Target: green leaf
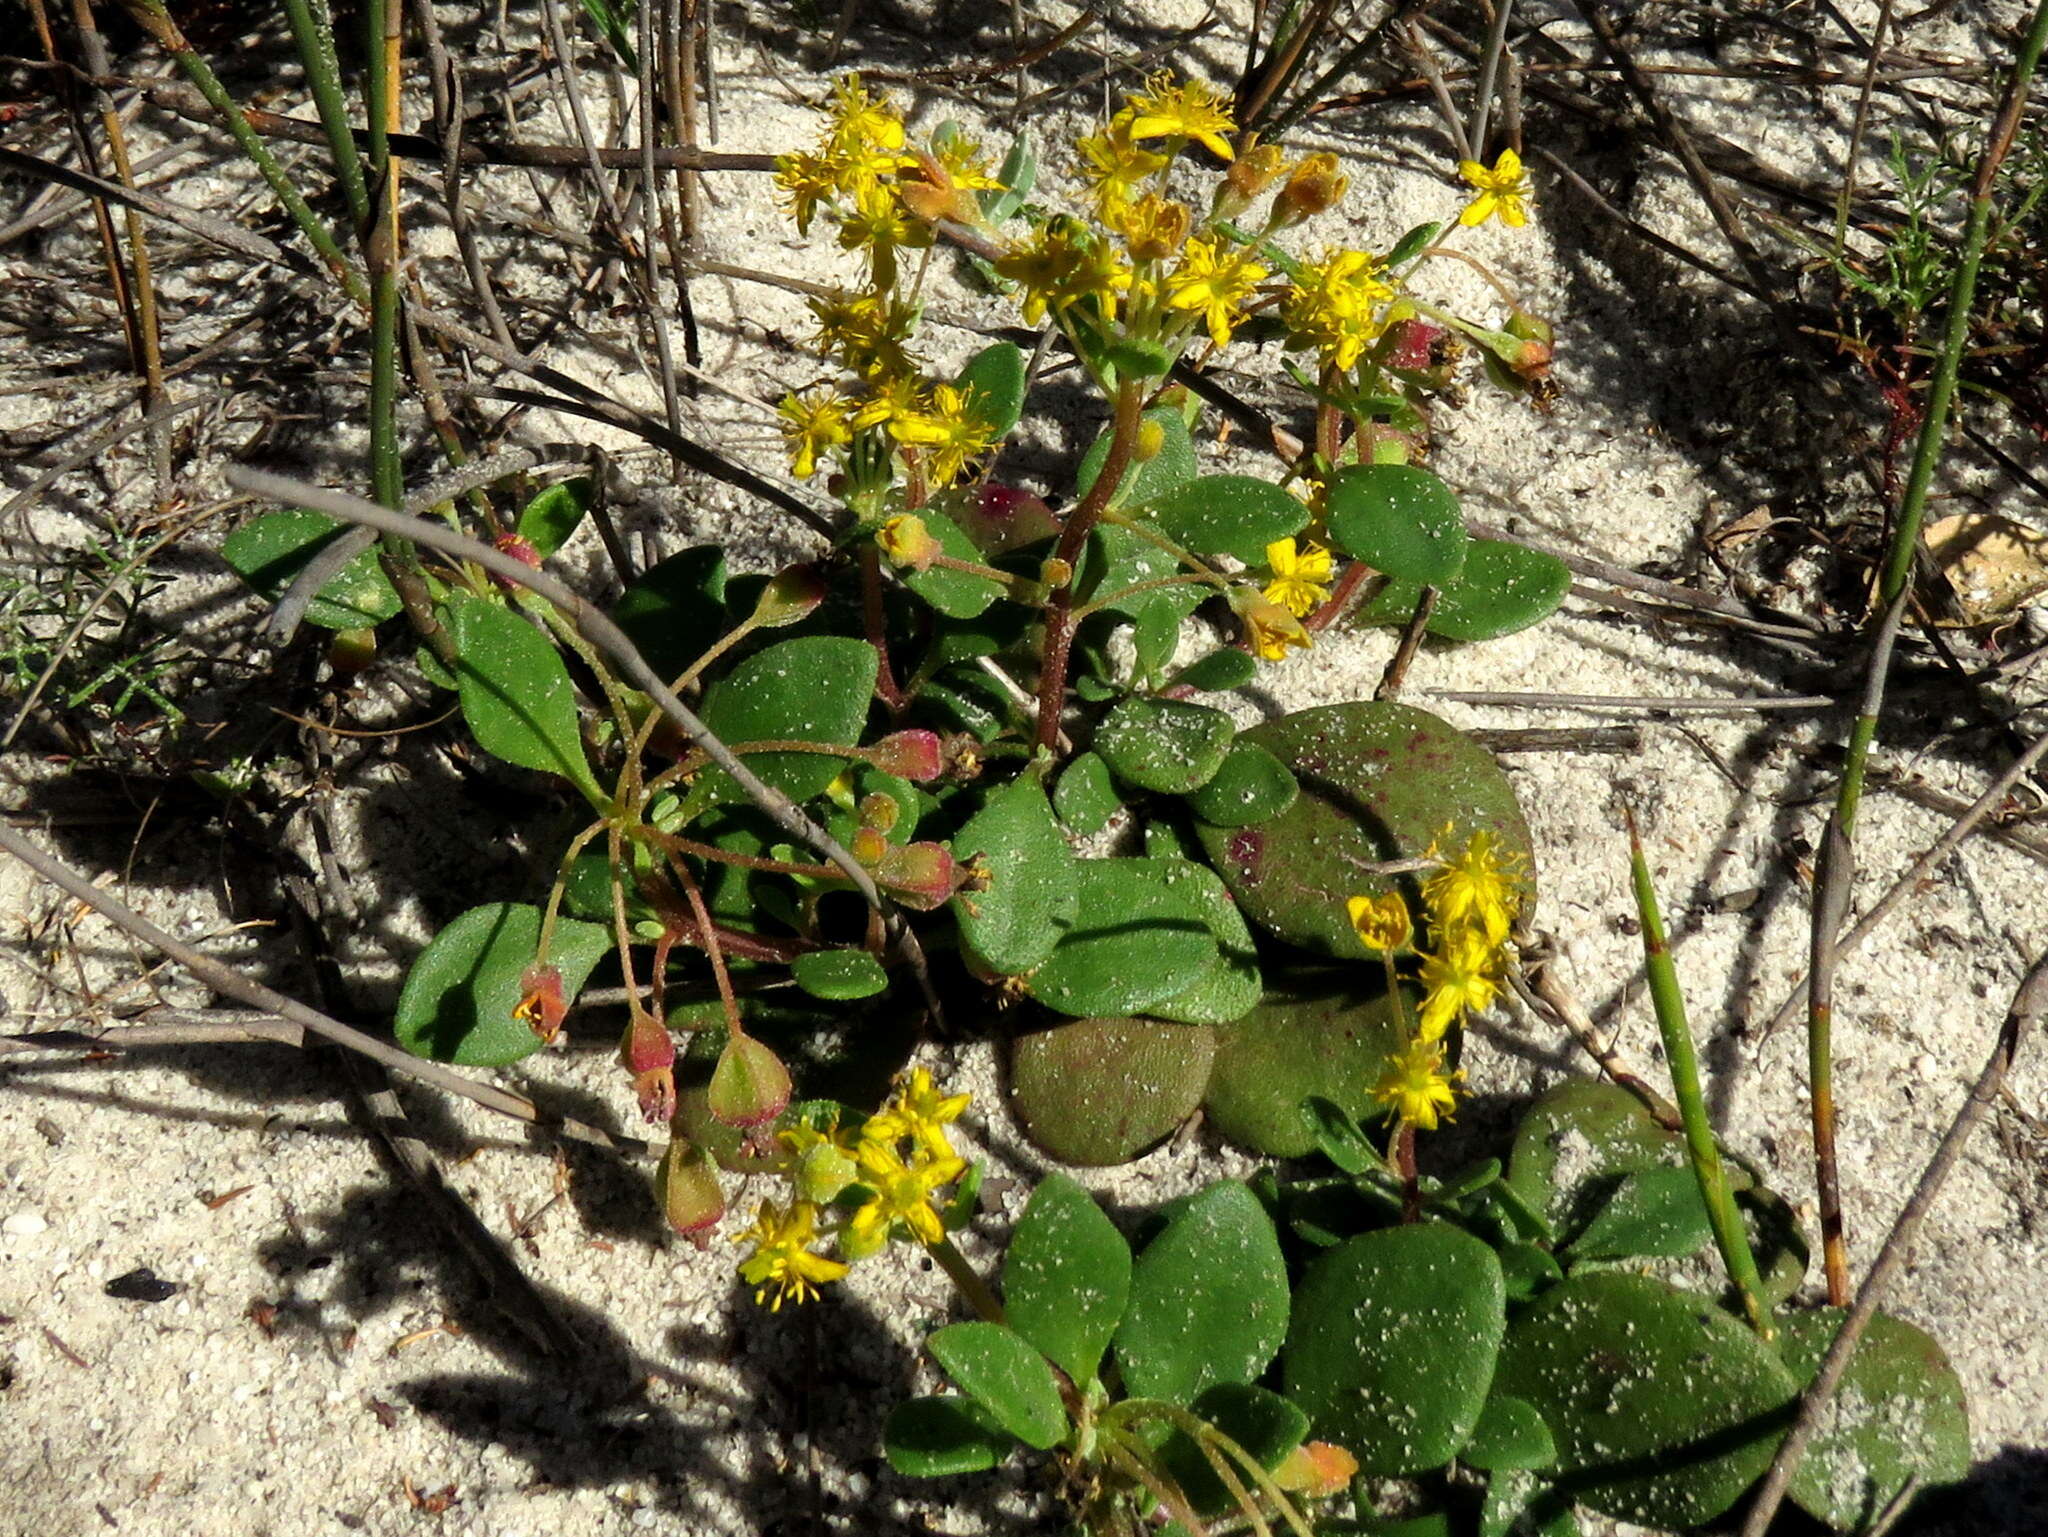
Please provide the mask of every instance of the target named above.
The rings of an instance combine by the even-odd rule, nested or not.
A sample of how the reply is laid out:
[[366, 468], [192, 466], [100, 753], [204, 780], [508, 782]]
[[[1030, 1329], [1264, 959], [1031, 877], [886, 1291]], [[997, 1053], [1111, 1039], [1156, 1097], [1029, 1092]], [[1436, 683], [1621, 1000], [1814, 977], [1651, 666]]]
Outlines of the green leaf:
[[886, 969], [871, 953], [859, 949], [836, 949], [807, 952], [796, 957], [791, 966], [792, 976], [802, 990], [814, 997], [830, 1001], [845, 1001], [873, 996], [885, 990], [889, 984]]
[[575, 784], [594, 805], [604, 800], [582, 746], [574, 691], [562, 656], [550, 639], [514, 611], [496, 602], [458, 594], [444, 609], [458, 651], [458, 691], [463, 715], [480, 747], [493, 755], [521, 767], [559, 775]]
[[1688, 1169], [1680, 1137], [1658, 1125], [1635, 1097], [1615, 1085], [1589, 1079], [1570, 1079], [1549, 1089], [1530, 1106], [1516, 1130], [1506, 1182], [1524, 1204], [1555, 1228], [1570, 1232], [1589, 1221], [1623, 1175], [1653, 1168]]
[[1533, 1406], [1511, 1395], [1497, 1394], [1488, 1399], [1465, 1447], [1457, 1454], [1463, 1463], [1481, 1469], [1542, 1469], [1554, 1465], [1558, 1453], [1548, 1428]]
[[[1936, 1341], [1912, 1325], [1879, 1312], [1873, 1316], [1789, 1488], [1791, 1499], [1816, 1518], [1840, 1530], [1865, 1530], [1913, 1475], [1926, 1487], [1959, 1481], [1971, 1467], [1969, 1425], [1963, 1386]], [[1847, 1313], [1841, 1308], [1824, 1308], [1780, 1317], [1779, 1355], [1802, 1385], [1810, 1383]]]
[[[1199, 1394], [1190, 1411], [1233, 1441], [1270, 1473], [1307, 1437], [1309, 1420], [1302, 1410], [1281, 1396], [1257, 1385], [1221, 1382]], [[1200, 1514], [1213, 1515], [1234, 1504], [1234, 1496], [1214, 1471], [1208, 1459], [1190, 1436], [1175, 1428], [1159, 1447], [1158, 1460]], [[1249, 1486], [1252, 1479], [1235, 1457], [1220, 1453], [1240, 1484]]]
[[[1160, 406], [1144, 412], [1143, 421], [1157, 425], [1163, 434], [1160, 450], [1150, 459], [1133, 465], [1127, 472], [1114, 505], [1137, 506], [1157, 498], [1196, 478], [1196, 458], [1186, 422], [1177, 407]], [[1076, 474], [1075, 500], [1085, 498], [1106, 461], [1114, 433], [1106, 430], [1087, 451]]]
[[[492, 903], [470, 909], [442, 928], [416, 959], [407, 976], [395, 1014], [394, 1031], [399, 1044], [414, 1055], [463, 1066], [501, 1066], [541, 1050], [541, 1037], [513, 1012], [524, 996], [523, 974], [538, 961], [541, 912], [528, 904]], [[546, 962], [560, 971], [564, 1001], [573, 1001], [596, 964], [612, 946], [612, 935], [601, 925], [558, 916]]]
[[1197, 866], [1185, 860], [1121, 858], [1077, 861], [1071, 873], [1077, 908], [1071, 926], [1059, 934], [1050, 955], [1030, 974], [1030, 993], [1047, 1006], [1076, 1017], [1133, 1013], [1187, 988], [1215, 963], [1218, 953]]
[[1146, 381], [1163, 377], [1172, 366], [1172, 354], [1160, 343], [1144, 338], [1120, 335], [1108, 341], [1099, 350], [1098, 357], [1113, 367], [1120, 378], [1136, 381]]
[[1443, 587], [1457, 578], [1466, 561], [1468, 541], [1457, 499], [1441, 478], [1429, 470], [1407, 464], [1377, 464], [1347, 467], [1337, 473], [1328, 490], [1328, 529], [1333, 546], [1397, 580]]
[[1303, 1106], [1312, 1129], [1316, 1150], [1343, 1173], [1357, 1175], [1381, 1165], [1382, 1161], [1378, 1150], [1367, 1137], [1356, 1119], [1342, 1106], [1319, 1095], [1311, 1095], [1304, 1100]]
[[1390, 268], [1397, 267], [1412, 259], [1435, 240], [1444, 225], [1440, 222], [1431, 222], [1414, 227], [1401, 237], [1385, 258], [1385, 266]]
[[732, 627], [725, 605], [726, 571], [724, 546], [710, 544], [688, 548], [649, 567], [624, 592], [612, 609], [611, 618], [629, 637], [655, 672], [667, 681], [677, 678]]
[[1654, 1526], [1687, 1527], [1712, 1520], [1730, 1507], [1766, 1467], [1786, 1425], [1800, 1384], [1758, 1336], [1708, 1300], [1647, 1278], [1612, 1272], [1573, 1276], [1537, 1298], [1517, 1320], [1502, 1351], [1497, 1390], [1529, 1401], [1542, 1416], [1557, 1445], [1560, 1485], [1566, 1493], [1603, 1514]]
[[1288, 1395], [1308, 1413], [1319, 1435], [1353, 1452], [1367, 1476], [1406, 1475], [1437, 1467], [1456, 1454], [1481, 1419], [1505, 1328], [1505, 1292], [1501, 1270], [1490, 1247], [1455, 1227], [1431, 1222], [1385, 1229], [1356, 1236], [1313, 1261], [1297, 1289], [1283, 1362]]
[[1295, 774], [1301, 792], [1285, 811], [1242, 828], [1196, 827], [1209, 860], [1228, 883], [1248, 918], [1291, 944], [1346, 960], [1372, 960], [1346, 916], [1349, 897], [1402, 889], [1416, 905], [1413, 879], [1368, 876], [1362, 866], [1420, 856], [1434, 841], [1451, 850], [1462, 849], [1475, 831], [1486, 830], [1514, 876], [1527, 915], [1535, 895], [1528, 875], [1532, 841], [1508, 780], [1490, 752], [1434, 715], [1404, 704], [1357, 702], [1308, 709], [1253, 727], [1239, 736], [1269, 750]]
[[1167, 699], [1131, 697], [1116, 705], [1102, 721], [1095, 740], [1095, 751], [1118, 777], [1137, 788], [1181, 795], [1201, 788], [1216, 774], [1236, 733], [1231, 717], [1211, 707]]
[[1170, 686], [1188, 688], [1204, 692], [1224, 692], [1236, 689], [1249, 682], [1256, 675], [1258, 663], [1249, 652], [1233, 647], [1222, 647], [1180, 669], [1170, 681]]
[[[1221, 1025], [1243, 1017], [1259, 1003], [1264, 984], [1256, 945], [1243, 918], [1222, 881], [1208, 866], [1187, 859], [1186, 879], [1195, 886], [1197, 899], [1219, 952], [1214, 963], [1185, 990], [1146, 1004], [1147, 1012], [1161, 1018], [1187, 1024]], [[1151, 833], [1164, 825], [1155, 823], [1148, 831], [1148, 852]]]
[[1635, 1257], [1679, 1258], [1695, 1253], [1713, 1240], [1711, 1224], [1692, 1169], [1659, 1167], [1625, 1173], [1598, 1211], [1571, 1242], [1568, 1253], [1571, 1260]]
[[[288, 509], [260, 515], [228, 536], [219, 549], [223, 560], [256, 591], [273, 600], [280, 598], [299, 573], [321, 549], [345, 532], [345, 525], [324, 515], [305, 509]], [[306, 622], [325, 629], [342, 630], [371, 627], [398, 614], [401, 604], [397, 594], [381, 570], [374, 545], [355, 556], [323, 586], [305, 612]]]
[[1267, 749], [1250, 740], [1234, 740], [1221, 766], [1209, 780], [1188, 795], [1189, 806], [1201, 820], [1218, 827], [1241, 827], [1268, 820], [1289, 809], [1300, 790], [1294, 774]]
[[[876, 652], [866, 642], [838, 636], [806, 636], [777, 643], [747, 658], [708, 691], [700, 714], [707, 728], [728, 746], [773, 739], [837, 745], [857, 744], [866, 719], [878, 672]], [[820, 793], [845, 766], [843, 759], [820, 753], [768, 752], [749, 754], [745, 763], [763, 782], [800, 802]], [[709, 769], [700, 781], [701, 791], [729, 799], [741, 798], [738, 788], [722, 770]]]
[[951, 1377], [1006, 1430], [1035, 1449], [1049, 1450], [1068, 1434], [1068, 1421], [1055, 1378], [1044, 1357], [1012, 1329], [993, 1323], [974, 1321], [945, 1326], [929, 1336], [926, 1347]]
[[1171, 1133], [1199, 1106], [1214, 1052], [1214, 1034], [1208, 1027], [1173, 1024], [1148, 1019], [1106, 1018], [1070, 1021], [1018, 1037], [1011, 1049], [1010, 1091], [1013, 1105], [1032, 1141], [1056, 1159], [1069, 1164], [1101, 1166], [1126, 1162]]
[[[1558, 557], [1504, 541], [1473, 539], [1468, 542], [1464, 567], [1457, 578], [1442, 588], [1426, 629], [1431, 634], [1466, 642], [1498, 638], [1532, 626], [1555, 611], [1570, 589], [1571, 573]], [[1405, 625], [1412, 616], [1420, 595], [1420, 582], [1393, 578], [1356, 611], [1361, 624]]]
[[1274, 989], [1248, 1014], [1218, 1029], [1217, 1053], [1204, 1101], [1209, 1121], [1222, 1136], [1272, 1157], [1302, 1157], [1317, 1148], [1315, 1125], [1304, 1106], [1311, 1097], [1324, 1098], [1358, 1120], [1376, 1120], [1384, 1111], [1371, 1094], [1389, 1056], [1403, 1044], [1404, 1032], [1380, 985], [1366, 972], [1340, 977], [1299, 974], [1287, 986]]
[[989, 223], [999, 224], [1013, 216], [1023, 205], [1035, 184], [1037, 161], [1028, 136], [1020, 133], [1013, 141], [996, 176], [1002, 185], [1000, 189], [985, 189], [978, 194]]
[[969, 360], [956, 379], [959, 387], [967, 394], [967, 413], [986, 425], [990, 440], [999, 444], [1016, 426], [1021, 417], [1026, 389], [1026, 358], [1013, 342], [1000, 341], [982, 350]]
[[544, 558], [555, 553], [566, 543], [587, 513], [594, 498], [594, 483], [589, 476], [571, 478], [546, 488], [533, 497], [520, 512], [516, 525], [518, 535], [529, 543]]
[[[922, 571], [904, 571], [903, 583], [941, 614], [954, 620], [969, 620], [980, 616], [1003, 592], [1001, 585], [985, 576], [935, 566]], [[960, 526], [941, 513], [927, 507], [918, 516], [949, 558], [981, 564], [985, 563], [981, 550]]]
[[916, 1398], [894, 1406], [886, 1423], [883, 1438], [885, 1456], [893, 1469], [904, 1476], [928, 1478], [985, 1471], [1001, 1464], [1014, 1448], [1014, 1439], [974, 1400], [956, 1394]]
[[1073, 585], [1077, 600], [1135, 618], [1154, 600], [1167, 600], [1181, 606], [1180, 613], [1188, 612], [1201, 601], [1206, 591], [1192, 584], [1133, 592], [1128, 590], [1179, 574], [1179, 566], [1174, 557], [1129, 529], [1105, 523], [1091, 533], [1084, 547]]
[[1186, 1406], [1214, 1384], [1251, 1382], [1262, 1373], [1288, 1334], [1289, 1300], [1286, 1270], [1271, 1217], [1246, 1185], [1226, 1180], [1203, 1190], [1184, 1206], [1139, 1257], [1133, 1273], [1130, 1306], [1114, 1342], [1126, 1389], [1132, 1396], [1163, 1399]]
[[964, 950], [988, 970], [1001, 975], [1028, 972], [1046, 959], [1076, 911], [1078, 896], [1072, 876], [1075, 861], [1039, 782], [1025, 776], [992, 793], [952, 840], [955, 859], [962, 865], [979, 856], [988, 878], [985, 889], [959, 895], [952, 900]]
[[1267, 545], [1298, 533], [1309, 522], [1310, 510], [1306, 504], [1271, 481], [1240, 475], [1204, 475], [1151, 501], [1147, 515], [1169, 539], [1200, 555], [1211, 556], [1227, 554], [1250, 565], [1263, 565]]
[[1002, 1280], [1006, 1318], [1011, 1328], [1082, 1386], [1093, 1380], [1128, 1301], [1133, 1261], [1126, 1241], [1084, 1188], [1069, 1176], [1055, 1171], [1040, 1182], [1016, 1225], [1003, 1263]]
[[1074, 758], [1062, 772], [1053, 794], [1053, 804], [1061, 822], [1077, 834], [1086, 837], [1099, 833], [1122, 806], [1103, 759], [1095, 752], [1085, 752]]

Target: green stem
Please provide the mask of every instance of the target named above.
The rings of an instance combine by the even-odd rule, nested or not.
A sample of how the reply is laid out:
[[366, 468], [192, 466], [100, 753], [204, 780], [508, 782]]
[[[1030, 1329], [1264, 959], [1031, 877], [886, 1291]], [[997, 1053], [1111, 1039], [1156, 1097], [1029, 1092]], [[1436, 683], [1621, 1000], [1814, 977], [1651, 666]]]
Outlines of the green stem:
[[1631, 815], [1629, 819], [1632, 881], [1643, 934], [1646, 973], [1666, 1053], [1689, 1156], [1727, 1273], [1739, 1292], [1750, 1324], [1769, 1341], [1775, 1333], [1748, 1237], [1732, 1199], [1704, 1101], [1696, 1053], [1647, 862]]
[[936, 1244], [926, 1246], [928, 1251], [950, 1278], [979, 1316], [986, 1321], [1001, 1324], [1005, 1321], [1004, 1309], [987, 1284], [959, 1252], [949, 1238], [943, 1238]]
[[333, 39], [331, 14], [325, 3], [319, 3], [316, 16], [313, 0], [283, 0], [296, 48], [334, 160], [337, 177], [342, 186], [354, 221], [360, 227], [369, 217], [368, 195], [346, 98], [341, 84]]
[[364, 249], [371, 280], [371, 315], [370, 446], [373, 499], [396, 510], [403, 507], [403, 473], [395, 418], [398, 374], [398, 300], [399, 230], [397, 200], [398, 163], [390, 153], [389, 133], [396, 106], [394, 71], [399, 16], [396, 0], [367, 0], [366, 16], [369, 65], [366, 91], [370, 166], [378, 188], [373, 227], [364, 230]]

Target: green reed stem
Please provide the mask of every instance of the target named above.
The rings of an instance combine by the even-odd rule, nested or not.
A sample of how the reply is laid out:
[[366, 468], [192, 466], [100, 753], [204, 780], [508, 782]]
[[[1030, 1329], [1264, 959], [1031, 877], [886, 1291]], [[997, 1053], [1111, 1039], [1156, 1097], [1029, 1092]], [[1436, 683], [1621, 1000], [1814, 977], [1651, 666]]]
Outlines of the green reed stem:
[[396, 106], [394, 93], [400, 16], [397, 0], [367, 0], [366, 15], [369, 66], [366, 87], [370, 167], [377, 189], [374, 226], [366, 231], [364, 249], [371, 280], [370, 456], [373, 499], [394, 510], [403, 506], [403, 471], [396, 424], [398, 373], [398, 271], [399, 265], [398, 164], [390, 152], [389, 135]]
[[283, 0], [298, 56], [330, 146], [336, 172], [356, 225], [363, 226], [369, 217], [369, 199], [347, 100], [341, 84], [333, 36], [331, 12], [324, 0]]
[[1660, 909], [1632, 815], [1629, 820], [1632, 880], [1643, 937], [1646, 974], [1665, 1049], [1690, 1160], [1727, 1273], [1740, 1294], [1747, 1317], [1758, 1333], [1768, 1341], [1775, 1333], [1747, 1233], [1735, 1208], [1704, 1101], [1697, 1057], [1676, 972], [1669, 950]]

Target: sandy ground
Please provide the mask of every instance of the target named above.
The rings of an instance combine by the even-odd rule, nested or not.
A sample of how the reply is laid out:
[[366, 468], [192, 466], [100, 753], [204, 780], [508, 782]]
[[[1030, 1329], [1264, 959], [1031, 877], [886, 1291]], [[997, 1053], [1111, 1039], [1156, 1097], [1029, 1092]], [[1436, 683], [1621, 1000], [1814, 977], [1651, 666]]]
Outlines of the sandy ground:
[[[327, 1054], [245, 1045], [155, 1050], [105, 1062], [56, 1053], [0, 1060], [0, 1533], [523, 1533], [1040, 1531], [1043, 1507], [1026, 1472], [912, 1487], [881, 1466], [877, 1430], [890, 1403], [933, 1382], [915, 1342], [952, 1309], [944, 1279], [921, 1264], [866, 1267], [823, 1305], [770, 1317], [735, 1284], [729, 1245], [702, 1255], [667, 1238], [639, 1173], [603, 1156], [555, 1153], [508, 1123], [411, 1087], [403, 1104], [469, 1199], [585, 1343], [576, 1361], [541, 1356], [489, 1297], [351, 1112], [347, 1076]], [[1843, 691], [1846, 679], [1795, 654], [1638, 619], [1576, 598], [1554, 622], [1489, 646], [1424, 648], [1406, 696], [1465, 726], [1639, 724], [1633, 753], [1517, 752], [1507, 762], [1538, 842], [1543, 909], [1576, 988], [1631, 1062], [1660, 1076], [1628, 894], [1622, 808], [1643, 820], [1725, 1135], [1803, 1204], [1812, 1194], [1800, 1033], [1761, 1034], [1806, 954], [1808, 870], [1845, 718], [1836, 713], [1658, 717], [1432, 703], [1439, 689], [1697, 698]], [[1861, 461], [1879, 417], [1863, 390], [1836, 401], [1747, 305], [1619, 236], [1540, 173], [1541, 212], [1527, 231], [1484, 230], [1472, 246], [1559, 328], [1561, 404], [1546, 418], [1483, 389], [1439, 419], [1437, 464], [1477, 518], [1679, 580], [1722, 587], [1699, 534], [1758, 509], [1841, 525], [1874, 509]], [[2020, 974], [2048, 940], [2040, 857], [1979, 837], [1920, 888], [1845, 974], [1837, 1026], [1842, 1166], [1856, 1256], [1866, 1263], [1976, 1072]], [[468, 904], [536, 882], [563, 827], [560, 803], [493, 770], [345, 742], [323, 784], [276, 751], [264, 784], [303, 808], [284, 820], [286, 851], [340, 884], [355, 919], [332, 945], [329, 1001], [374, 1022], [426, 932]], [[1969, 1388], [1978, 1470], [1944, 1511], [1959, 1532], [2031, 1533], [2048, 1521], [2048, 1299], [2041, 1282], [2045, 1062], [2032, 1046], [1928, 1226], [1892, 1304], [1943, 1342]], [[8, 797], [47, 843], [187, 939], [310, 997], [277, 893], [252, 878], [248, 827], [186, 795], [96, 826], [83, 797], [47, 745], [7, 755]], [[110, 1012], [213, 1000], [9, 864], [0, 864], [0, 981], [11, 1031], [70, 1023], [81, 984]], [[1864, 902], [1949, 823], [1898, 788], [1972, 798], [2006, 757], [1926, 703], [1939, 684], [1905, 684], [1914, 723], [1886, 739], [1860, 842]], [[1460, 205], [1434, 119], [1405, 107], [1298, 141], [1345, 155], [1354, 191], [1318, 236], [1378, 247]], [[666, 488], [666, 467], [617, 434], [533, 415], [523, 439], [613, 445], [626, 527], [664, 551], [734, 525], [763, 562], [809, 548], [808, 537], [695, 476]], [[301, 655], [281, 662], [255, 641], [259, 606], [197, 558], [168, 587], [216, 669], [191, 709], [233, 743], [251, 736], [243, 679], [290, 669], [298, 699], [322, 696]], [[696, 285], [708, 373], [760, 399], [808, 382], [798, 295], [724, 279]], [[781, 10], [732, 18], [721, 38], [721, 148], [783, 150], [811, 133]], [[1835, 166], [1848, 100], [1688, 81], [1691, 109], [1798, 171]], [[1466, 1136], [1500, 1130], [1518, 1102], [1584, 1063], [1533, 1020], [1500, 1015], [1475, 1032]], [[705, 249], [719, 260], [826, 278], [830, 244], [795, 240], [762, 177], [712, 179]], [[1233, 706], [1244, 718], [1370, 694], [1394, 642], [1381, 631], [1341, 634], [1267, 672]], [[344, 428], [356, 387], [313, 342], [292, 387], [316, 409], [246, 456], [347, 480], [362, 444]], [[545, 1054], [497, 1076], [558, 1110], [624, 1128], [631, 1106], [604, 1051]], [[1247, 1163], [1198, 1132], [1090, 1182], [1121, 1215]], [[995, 1174], [1026, 1181], [1043, 1166], [1004, 1112], [989, 1050], [967, 1045], [930, 1058], [978, 1093], [969, 1134]], [[140, 460], [123, 445], [100, 478], [68, 475], [32, 508], [35, 534], [60, 546], [87, 537], [86, 510], [140, 497]], [[553, 344], [551, 361], [658, 409], [630, 332], [596, 325]], [[1630, 212], [1703, 249], [1718, 249], [1675, 170], [1653, 164], [1619, 185]], [[509, 308], [547, 302], [561, 290], [560, 248], [494, 230]], [[709, 393], [688, 408], [693, 433], [772, 462], [767, 415]], [[239, 393], [209, 406], [190, 478], [203, 500], [250, 435]], [[965, 356], [1004, 307], [946, 280], [930, 337], [940, 356]], [[1066, 419], [1013, 454], [1014, 477], [1052, 484], [1095, 426]], [[36, 249], [0, 252], [12, 283], [88, 259], [89, 225], [76, 219]], [[1173, 58], [1219, 80], [1242, 58], [1241, 6]], [[203, 315], [215, 277], [188, 271], [168, 283], [174, 320], [211, 336], [239, 311]], [[110, 409], [113, 395], [5, 397], [8, 426]], [[1968, 462], [1946, 489], [1966, 507], [2042, 518]], [[159, 1302], [110, 1297], [106, 1283], [145, 1266], [179, 1289]], [[245, 183], [212, 171], [177, 184], [190, 201], [227, 210]], [[341, 701], [368, 728], [409, 706], [380, 686]], [[569, 140], [555, 103], [539, 92], [524, 107], [528, 137]], [[856, 28], [852, 62], [899, 63], [900, 36]], [[1000, 1235], [1025, 1187], [997, 1177], [980, 1230]], [[917, 121], [979, 120], [975, 101], [917, 98]], [[1200, 438], [1212, 466], [1265, 467], [1209, 429]], [[1480, 310], [1484, 286], [1447, 267], [1439, 296]], [[1201, 12], [1165, 3], [1146, 8], [1154, 42]], [[1969, 20], [1923, 44], [1959, 53], [1988, 46]], [[1773, 570], [1788, 604], [1811, 600], [1812, 567]], [[414, 248], [429, 266], [450, 264], [453, 243], [429, 226]], [[63, 363], [58, 351], [1, 363], [22, 380]], [[1086, 92], [1032, 118], [1045, 144]], [[532, 203], [524, 177], [493, 172], [506, 204]], [[586, 533], [567, 560], [595, 573], [601, 558]]]

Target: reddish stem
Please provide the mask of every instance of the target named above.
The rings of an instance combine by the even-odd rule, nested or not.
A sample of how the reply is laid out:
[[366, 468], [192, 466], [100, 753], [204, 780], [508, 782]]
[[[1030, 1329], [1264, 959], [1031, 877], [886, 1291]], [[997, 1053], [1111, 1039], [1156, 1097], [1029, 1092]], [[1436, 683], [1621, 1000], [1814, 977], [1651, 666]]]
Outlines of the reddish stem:
[[859, 554], [862, 582], [863, 613], [867, 639], [877, 654], [878, 664], [876, 693], [893, 717], [902, 714], [904, 698], [894, 676], [886, 637], [879, 552], [871, 542], [863, 542]]

